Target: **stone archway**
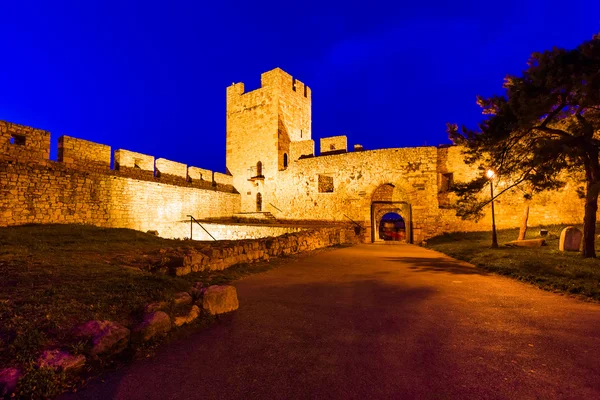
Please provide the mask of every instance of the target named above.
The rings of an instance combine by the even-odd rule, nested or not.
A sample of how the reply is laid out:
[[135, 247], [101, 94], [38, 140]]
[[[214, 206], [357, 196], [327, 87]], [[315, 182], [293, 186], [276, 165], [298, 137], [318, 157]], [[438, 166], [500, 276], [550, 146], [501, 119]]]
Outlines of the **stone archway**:
[[373, 193], [371, 201], [371, 242], [382, 242], [386, 240], [380, 236], [382, 218], [387, 214], [394, 213], [400, 216], [404, 223], [404, 234], [401, 241], [408, 243], [412, 243], [412, 209], [410, 203], [399, 200], [396, 187], [392, 184], [386, 183], [378, 187]]

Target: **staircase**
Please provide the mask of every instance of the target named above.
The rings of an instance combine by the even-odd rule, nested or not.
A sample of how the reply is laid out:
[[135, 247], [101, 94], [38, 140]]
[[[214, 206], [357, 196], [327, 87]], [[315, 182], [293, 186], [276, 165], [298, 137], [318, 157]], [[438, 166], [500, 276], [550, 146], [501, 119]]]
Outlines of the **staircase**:
[[233, 217], [234, 221], [238, 222], [251, 223], [268, 224], [277, 223], [277, 220], [271, 212], [248, 212], [246, 213], [242, 213], [234, 214]]

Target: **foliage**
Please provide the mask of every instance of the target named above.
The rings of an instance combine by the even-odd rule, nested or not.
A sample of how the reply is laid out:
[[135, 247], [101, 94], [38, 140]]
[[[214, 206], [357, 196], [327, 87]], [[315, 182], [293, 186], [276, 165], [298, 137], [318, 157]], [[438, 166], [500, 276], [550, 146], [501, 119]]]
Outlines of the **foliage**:
[[[525, 185], [531, 193], [561, 188], [564, 184], [563, 176], [581, 173], [586, 186], [585, 191], [586, 201], [584, 227], [585, 242], [584, 256], [595, 257], [594, 243], [597, 200], [600, 187], [600, 141], [597, 134], [600, 130], [600, 36], [569, 50], [556, 48], [532, 55], [521, 77], [507, 76], [504, 83], [505, 95], [486, 98], [478, 97], [477, 101], [487, 118], [474, 130], [448, 123], [448, 133], [453, 142], [465, 146], [465, 162], [478, 163], [482, 171], [487, 167], [492, 167], [498, 178], [511, 182], [504, 191], [519, 185]], [[454, 190], [460, 197], [456, 213], [464, 218], [480, 216], [482, 204], [478, 193], [484, 188], [488, 181], [483, 174], [472, 182], [456, 185]]]

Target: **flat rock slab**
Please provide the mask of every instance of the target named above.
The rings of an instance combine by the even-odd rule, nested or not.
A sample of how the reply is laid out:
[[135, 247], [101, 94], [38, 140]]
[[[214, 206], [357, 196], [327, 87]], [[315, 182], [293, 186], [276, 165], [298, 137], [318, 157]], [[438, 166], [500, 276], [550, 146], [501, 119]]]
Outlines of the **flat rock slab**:
[[236, 310], [239, 308], [239, 303], [235, 287], [224, 285], [214, 285], [208, 287], [204, 293], [202, 302], [202, 306], [205, 311], [212, 315], [222, 314]]
[[505, 246], [510, 247], [540, 247], [545, 245], [545, 239], [528, 239], [526, 240], [518, 240], [509, 242], [505, 244]]
[[16, 368], [7, 368], [0, 370], [0, 396], [5, 396], [13, 393], [16, 388], [18, 381], [21, 376], [21, 372]]
[[130, 335], [130, 330], [120, 324], [110, 321], [92, 320], [80, 326], [75, 329], [75, 336], [87, 339], [89, 343], [87, 350], [88, 354], [93, 356], [100, 355], [109, 355], [121, 353], [128, 346]]
[[49, 368], [58, 371], [63, 371], [67, 373], [76, 373], [85, 365], [86, 359], [84, 355], [73, 355], [67, 352], [57, 349], [52, 350], [45, 350], [39, 358], [38, 361], [38, 366], [41, 368]]
[[165, 336], [171, 329], [171, 320], [168, 314], [162, 311], [154, 311], [156, 312], [145, 313], [142, 322], [132, 331], [132, 339], [136, 342], [143, 342], [148, 341], [158, 336]]

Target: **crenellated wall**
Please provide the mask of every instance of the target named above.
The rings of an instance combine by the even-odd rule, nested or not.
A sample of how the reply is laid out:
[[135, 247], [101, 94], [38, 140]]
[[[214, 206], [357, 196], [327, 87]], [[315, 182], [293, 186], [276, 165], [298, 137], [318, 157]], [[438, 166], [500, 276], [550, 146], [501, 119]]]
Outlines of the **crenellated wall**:
[[[64, 136], [59, 139], [59, 157], [57, 162], [48, 160], [50, 140], [47, 132], [0, 121], [0, 130], [3, 134], [0, 151], [0, 226], [7, 226], [31, 223], [83, 223], [109, 227], [119, 227], [143, 230], [157, 230], [163, 237], [179, 237], [179, 225], [191, 215], [198, 219], [229, 217], [240, 211], [240, 197], [224, 174], [213, 183], [211, 170], [207, 181], [188, 179], [188, 167], [184, 164], [158, 158], [156, 168], [162, 168], [160, 176], [155, 176], [154, 157], [121, 149], [115, 152], [115, 170], [110, 169], [110, 147], [92, 142]], [[11, 134], [25, 135], [24, 144], [3, 140]]]

